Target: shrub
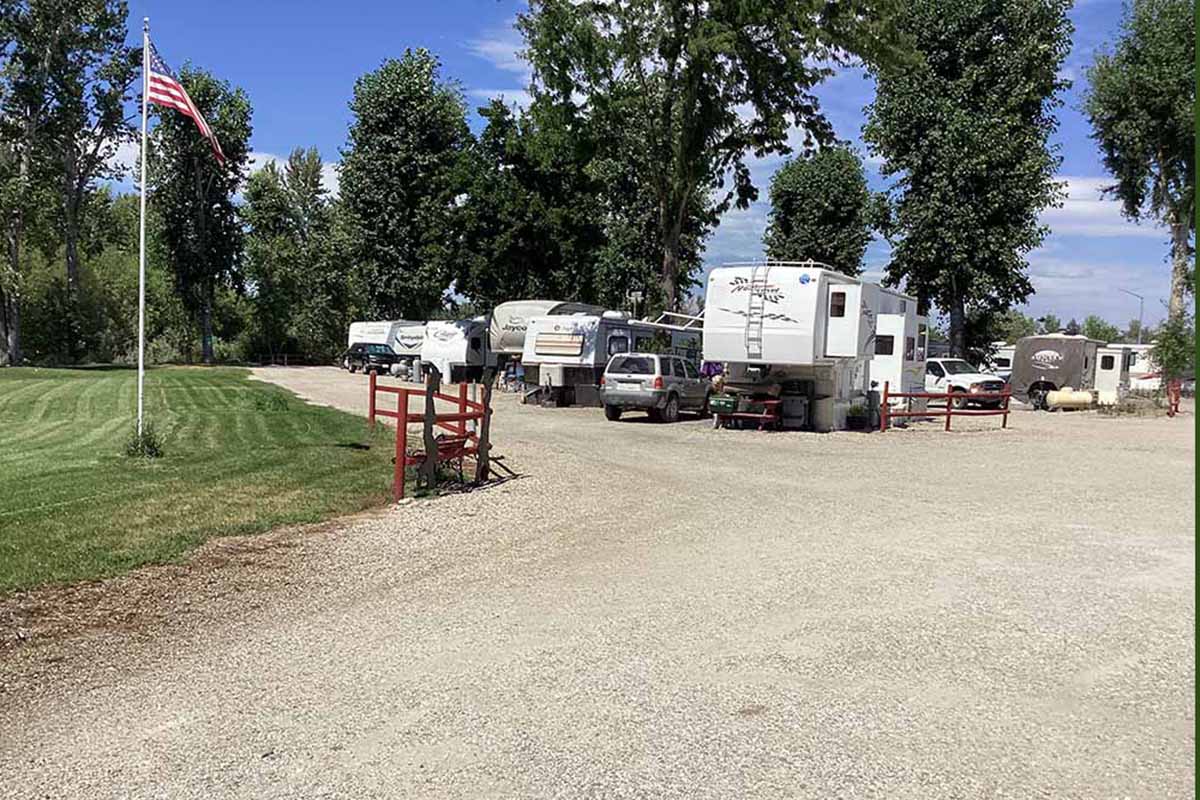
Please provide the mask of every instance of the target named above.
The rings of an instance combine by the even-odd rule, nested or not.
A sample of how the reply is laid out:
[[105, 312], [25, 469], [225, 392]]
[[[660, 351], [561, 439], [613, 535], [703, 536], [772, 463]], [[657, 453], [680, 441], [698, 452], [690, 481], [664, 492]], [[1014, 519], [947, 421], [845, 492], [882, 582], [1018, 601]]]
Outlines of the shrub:
[[162, 456], [162, 442], [152, 422], [146, 420], [143, 425], [141, 433], [137, 431], [136, 426], [127, 439], [124, 446], [125, 456], [149, 459], [154, 459]]

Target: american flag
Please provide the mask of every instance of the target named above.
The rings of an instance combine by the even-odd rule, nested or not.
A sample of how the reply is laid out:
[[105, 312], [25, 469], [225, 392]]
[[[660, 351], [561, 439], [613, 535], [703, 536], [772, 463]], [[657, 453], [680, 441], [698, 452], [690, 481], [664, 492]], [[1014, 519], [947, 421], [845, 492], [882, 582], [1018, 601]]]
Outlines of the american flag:
[[150, 66], [148, 76], [148, 101], [160, 105], [173, 108], [192, 118], [203, 136], [209, 141], [215, 156], [221, 163], [225, 163], [225, 157], [216, 138], [203, 116], [193, 103], [184, 89], [151, 42], [150, 47]]

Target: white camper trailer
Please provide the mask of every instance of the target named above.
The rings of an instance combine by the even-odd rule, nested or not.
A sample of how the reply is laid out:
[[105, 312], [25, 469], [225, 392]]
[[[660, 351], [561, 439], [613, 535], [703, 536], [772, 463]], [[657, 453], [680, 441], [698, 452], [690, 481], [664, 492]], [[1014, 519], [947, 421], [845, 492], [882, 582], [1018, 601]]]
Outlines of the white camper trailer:
[[581, 405], [600, 406], [599, 381], [610, 357], [615, 354], [648, 350], [655, 336], [664, 333], [670, 336], [672, 350], [683, 356], [698, 356], [699, 331], [675, 325], [632, 319], [624, 312], [606, 311], [600, 314], [555, 315], [534, 317], [529, 320], [522, 357], [527, 385], [541, 387], [543, 400], [555, 405]]
[[1161, 371], [1151, 353], [1154, 344], [1133, 344], [1125, 345], [1129, 350], [1129, 362], [1128, 367], [1130, 388], [1134, 391], [1151, 392], [1159, 390], [1162, 385]]
[[409, 357], [400, 359], [393, 367], [393, 374], [402, 374], [411, 370], [412, 365], [419, 357], [420, 346], [423, 339], [424, 323], [404, 320], [394, 321], [374, 321], [352, 322], [349, 328], [347, 347], [360, 343], [386, 345], [399, 355]]
[[423, 369], [435, 368], [440, 372], [442, 382], [453, 383], [480, 380], [486, 363], [485, 339], [487, 332], [487, 321], [484, 316], [471, 319], [451, 321], [431, 321], [426, 324], [420, 355]]
[[490, 364], [499, 364], [512, 359], [521, 360], [530, 319], [536, 317], [584, 314], [601, 315], [605, 309], [588, 304], [547, 300], [516, 300], [497, 305], [490, 314], [487, 345]]
[[[707, 285], [703, 335], [704, 360], [725, 363], [727, 387], [748, 390], [779, 384], [785, 396], [807, 396], [807, 418], [799, 425], [820, 431], [846, 428], [846, 415], [852, 405], [868, 405], [877, 326], [881, 314], [894, 318], [884, 324], [894, 338], [903, 332], [904, 342], [893, 346], [901, 349], [900, 385], [920, 386], [905, 354], [910, 330], [915, 341], [918, 323], [915, 298], [838, 273], [817, 262], [764, 262], [725, 265], [711, 271]], [[924, 361], [914, 340], [911, 362]]]
[[1130, 386], [1129, 373], [1129, 364], [1131, 352], [1127, 344], [1109, 344], [1098, 348], [1094, 382], [1097, 403], [1101, 405], [1116, 405], [1128, 391]]

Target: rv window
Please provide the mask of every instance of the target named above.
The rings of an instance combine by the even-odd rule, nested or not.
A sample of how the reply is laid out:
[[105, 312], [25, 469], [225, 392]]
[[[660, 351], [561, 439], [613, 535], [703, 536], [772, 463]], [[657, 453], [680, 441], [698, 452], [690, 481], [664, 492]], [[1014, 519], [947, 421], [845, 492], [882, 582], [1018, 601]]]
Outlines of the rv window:
[[608, 341], [607, 352], [609, 356], [629, 351], [629, 340], [628, 336], [620, 335], [612, 335]]
[[893, 355], [894, 351], [894, 336], [890, 335], [877, 335], [875, 342], [875, 355]]
[[637, 336], [635, 340], [635, 350], [640, 352], [648, 350], [652, 345], [652, 337]]
[[846, 293], [842, 291], [831, 292], [830, 299], [830, 310], [829, 315], [832, 317], [844, 317], [846, 305]]
[[470, 337], [470, 349], [475, 350], [480, 350], [482, 342], [480, 337]]
[[1132, 351], [1129, 355], [1129, 367], [1133, 367], [1137, 363], [1138, 359], [1138, 353]]
[[904, 356], [905, 360], [914, 360], [915, 354], [915, 337], [906, 337], [905, 342], [905, 352]]
[[1115, 358], [1111, 355], [1103, 355], [1101, 361], [1101, 370], [1112, 370], [1115, 365]]
[[1004, 357], [994, 357], [994, 363], [997, 368], [1007, 368], [1011, 367], [1011, 359]]
[[650, 375], [655, 374], [654, 358], [642, 356], [621, 356], [613, 359], [605, 372], [611, 374], [627, 374]]

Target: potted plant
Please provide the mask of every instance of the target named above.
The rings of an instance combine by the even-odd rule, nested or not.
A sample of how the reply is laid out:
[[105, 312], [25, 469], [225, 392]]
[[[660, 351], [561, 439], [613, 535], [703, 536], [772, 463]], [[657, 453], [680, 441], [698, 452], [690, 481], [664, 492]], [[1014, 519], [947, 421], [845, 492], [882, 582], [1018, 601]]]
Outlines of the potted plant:
[[869, 411], [866, 406], [859, 404], [854, 404], [848, 409], [846, 421], [847, 429], [859, 431], [867, 430], [869, 426]]

